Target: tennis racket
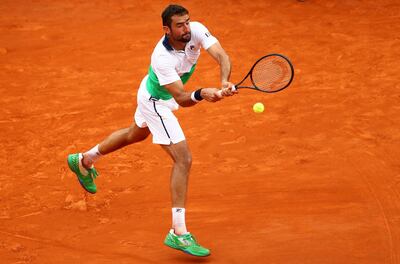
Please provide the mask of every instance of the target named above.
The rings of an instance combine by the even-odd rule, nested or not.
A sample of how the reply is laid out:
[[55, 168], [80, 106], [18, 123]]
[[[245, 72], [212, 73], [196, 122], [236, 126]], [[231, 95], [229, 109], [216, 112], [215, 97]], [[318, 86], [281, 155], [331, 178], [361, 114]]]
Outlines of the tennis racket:
[[[293, 79], [294, 75], [294, 69], [289, 59], [284, 56], [280, 54], [270, 54], [264, 56], [257, 60], [248, 73], [238, 84], [234, 85], [233, 90], [244, 88], [251, 89], [267, 93], [274, 93], [282, 90], [288, 87], [291, 83]], [[222, 95], [222, 91], [223, 90], [219, 91], [219, 95]]]

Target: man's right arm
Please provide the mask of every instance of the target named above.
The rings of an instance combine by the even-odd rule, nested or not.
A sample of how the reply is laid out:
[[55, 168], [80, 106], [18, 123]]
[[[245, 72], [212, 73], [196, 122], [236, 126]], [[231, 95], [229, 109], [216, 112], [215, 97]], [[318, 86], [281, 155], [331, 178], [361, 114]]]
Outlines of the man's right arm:
[[[192, 92], [185, 91], [184, 88], [183, 84], [181, 80], [179, 80], [172, 83], [165, 85], [164, 86], [173, 97], [178, 104], [183, 107], [189, 107], [195, 105], [197, 102], [192, 99]], [[216, 88], [202, 88], [199, 94], [200, 94], [201, 98], [205, 99], [207, 101], [212, 102], [216, 102], [222, 99], [218, 92], [220, 90]]]

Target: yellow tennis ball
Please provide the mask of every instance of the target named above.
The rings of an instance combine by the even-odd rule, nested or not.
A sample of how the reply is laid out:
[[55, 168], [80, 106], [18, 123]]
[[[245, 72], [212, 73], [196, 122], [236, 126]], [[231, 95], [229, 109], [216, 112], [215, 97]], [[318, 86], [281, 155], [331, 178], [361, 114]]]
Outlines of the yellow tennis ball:
[[256, 113], [260, 113], [264, 112], [264, 105], [260, 102], [258, 102], [254, 104], [253, 107], [253, 111]]

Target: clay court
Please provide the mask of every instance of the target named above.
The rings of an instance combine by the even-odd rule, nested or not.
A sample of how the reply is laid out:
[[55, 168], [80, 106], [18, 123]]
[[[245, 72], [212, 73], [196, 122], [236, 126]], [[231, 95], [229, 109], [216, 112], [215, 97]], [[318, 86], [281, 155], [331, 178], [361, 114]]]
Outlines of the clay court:
[[[68, 168], [66, 160], [68, 154], [89, 149], [117, 129], [129, 126], [133, 120], [137, 89], [149, 66], [151, 52], [162, 35], [160, 14], [169, 1], [19, 1], [3, 0], [0, 5], [0, 167], [0, 263], [84, 263], [94, 264], [117, 263], [176, 263], [363, 264], [400, 264], [400, 87], [398, 83], [400, 68], [400, 3], [394, 0], [300, 1], [289, 0], [215, 1], [207, 0], [178, 2], [189, 9], [192, 20], [203, 22], [221, 42], [233, 62], [232, 82], [238, 82], [260, 56], [270, 53], [280, 53], [290, 57], [295, 68], [295, 79], [289, 88], [274, 95], [247, 90], [214, 104], [203, 102], [192, 108], [182, 108], [176, 113], [186, 134], [193, 156], [186, 218], [189, 230], [195, 234], [201, 244], [211, 249], [212, 255], [207, 258], [192, 257], [164, 246], [163, 241], [171, 223], [169, 184], [171, 161], [165, 152], [150, 139], [106, 156], [97, 163], [99, 174], [97, 195], [86, 194]], [[204, 50], [195, 73], [186, 86], [188, 90], [219, 85], [219, 67]], [[261, 114], [253, 113], [252, 106], [255, 102], [263, 102], [267, 110]]]

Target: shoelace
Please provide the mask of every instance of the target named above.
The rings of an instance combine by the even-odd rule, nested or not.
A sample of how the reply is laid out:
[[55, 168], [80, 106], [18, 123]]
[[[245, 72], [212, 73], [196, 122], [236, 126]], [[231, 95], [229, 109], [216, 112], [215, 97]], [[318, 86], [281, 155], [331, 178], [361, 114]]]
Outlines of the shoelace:
[[96, 179], [98, 175], [98, 173], [95, 168], [92, 168], [88, 170], [89, 175], [88, 173], [88, 175], [94, 179]]

